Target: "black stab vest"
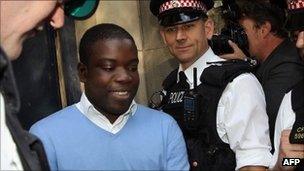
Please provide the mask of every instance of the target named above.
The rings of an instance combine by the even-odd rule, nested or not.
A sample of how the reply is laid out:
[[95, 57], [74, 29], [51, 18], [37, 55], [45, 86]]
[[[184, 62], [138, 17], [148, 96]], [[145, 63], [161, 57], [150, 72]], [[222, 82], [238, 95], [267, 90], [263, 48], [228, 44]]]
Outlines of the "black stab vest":
[[[291, 143], [295, 143], [304, 144], [304, 100], [304, 80], [302, 80], [294, 87], [292, 91], [291, 98], [292, 108], [296, 115], [295, 122], [294, 124], [289, 138]], [[295, 169], [296, 171], [300, 170], [303, 171], [304, 169], [304, 160], [302, 159], [299, 166]]]
[[223, 171], [221, 170], [229, 171], [235, 170], [236, 164], [235, 154], [230, 148], [229, 144], [222, 141], [217, 132], [216, 125], [216, 116], [218, 103], [222, 94], [228, 83], [230, 83], [236, 77], [243, 73], [250, 72], [252, 71], [253, 67], [246, 62], [237, 60], [232, 62], [222, 62], [221, 66], [213, 65], [205, 69], [200, 77], [201, 83], [197, 88], [197, 92], [199, 96], [199, 114], [198, 125], [196, 129], [189, 130], [185, 125], [183, 117], [184, 110], [183, 96], [190, 89], [186, 87], [182, 87], [178, 84], [176, 79], [178, 70], [172, 71], [163, 83], [163, 87], [166, 92], [166, 94], [162, 101], [163, 105], [163, 111], [173, 116], [177, 121], [183, 132], [187, 147], [191, 171]]

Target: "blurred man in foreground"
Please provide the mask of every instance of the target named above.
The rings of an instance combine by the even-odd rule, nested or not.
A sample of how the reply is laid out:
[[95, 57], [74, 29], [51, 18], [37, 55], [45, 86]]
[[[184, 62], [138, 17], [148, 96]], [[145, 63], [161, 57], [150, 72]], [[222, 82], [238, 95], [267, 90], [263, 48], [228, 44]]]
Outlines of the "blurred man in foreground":
[[1, 15], [0, 26], [0, 38], [1, 42], [0, 55], [0, 103], [1, 125], [1, 161], [0, 170], [49, 170], [49, 169], [43, 148], [40, 141], [34, 136], [23, 130], [16, 116], [20, 106], [19, 95], [16, 86], [11, 64], [10, 61], [18, 58], [22, 50], [22, 45], [25, 39], [36, 35], [36, 33], [42, 29], [44, 24], [48, 23], [55, 29], [61, 28], [64, 23], [64, 14], [66, 9], [68, 14], [76, 18], [85, 18], [94, 13], [98, 4], [98, 1], [77, 0], [73, 1], [51, 0], [53, 1], [0, 1], [0, 8]]

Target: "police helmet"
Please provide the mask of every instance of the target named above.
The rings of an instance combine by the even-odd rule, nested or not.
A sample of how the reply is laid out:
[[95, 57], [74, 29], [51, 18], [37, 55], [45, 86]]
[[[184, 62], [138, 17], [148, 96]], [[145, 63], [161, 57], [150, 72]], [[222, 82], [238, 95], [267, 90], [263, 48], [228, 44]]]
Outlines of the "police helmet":
[[214, 4], [213, 0], [151, 0], [150, 3], [150, 11], [151, 11], [153, 15], [157, 17], [160, 25], [165, 26], [170, 26], [189, 22], [194, 21], [204, 16], [206, 16], [207, 11], [211, 9], [212, 8]]
[[286, 28], [291, 31], [295, 31], [298, 30], [303, 31], [304, 29], [304, 0], [287, 0], [287, 13], [288, 11], [287, 17]]

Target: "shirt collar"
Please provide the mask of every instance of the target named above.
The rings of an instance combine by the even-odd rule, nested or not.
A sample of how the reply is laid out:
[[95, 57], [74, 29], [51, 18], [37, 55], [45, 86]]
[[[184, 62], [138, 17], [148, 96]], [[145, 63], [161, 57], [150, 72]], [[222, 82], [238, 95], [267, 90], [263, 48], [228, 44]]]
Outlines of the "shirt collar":
[[[87, 116], [88, 115], [98, 115], [104, 119], [107, 119], [105, 120], [109, 121], [106, 117], [95, 108], [88, 99], [85, 94], [86, 93], [82, 93], [81, 99], [80, 100], [77, 104], [77, 106], [82, 113]], [[128, 116], [129, 115], [133, 116], [134, 115], [137, 108], [137, 103], [133, 100], [128, 110], [123, 114], [120, 117]], [[116, 120], [115, 122], [112, 124], [115, 124]]]
[[[193, 88], [193, 81], [194, 83], [193, 74], [193, 68], [197, 68], [197, 85], [199, 85], [201, 83], [200, 78], [201, 74], [203, 73], [204, 69], [210, 66], [211, 65], [206, 63], [208, 62], [223, 61], [225, 60], [221, 58], [214, 54], [213, 50], [209, 47], [208, 46], [208, 50], [199, 58], [190, 66], [184, 71], [185, 74], [187, 78], [187, 82], [189, 83], [191, 88]], [[179, 66], [178, 73], [181, 71], [183, 71], [181, 65], [181, 63]], [[177, 82], [179, 79], [177, 75], [177, 77]]]

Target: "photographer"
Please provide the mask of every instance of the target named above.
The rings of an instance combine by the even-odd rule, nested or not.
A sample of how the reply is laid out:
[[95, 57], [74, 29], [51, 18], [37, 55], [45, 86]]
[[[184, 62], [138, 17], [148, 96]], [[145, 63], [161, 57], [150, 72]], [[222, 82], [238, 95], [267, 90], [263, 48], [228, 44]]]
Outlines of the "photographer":
[[226, 62], [215, 55], [208, 44], [208, 40], [212, 37], [214, 29], [213, 22], [206, 14], [213, 6], [213, 0], [191, 0], [188, 4], [181, 0], [151, 0], [150, 7], [151, 12], [157, 17], [160, 25], [160, 33], [164, 42], [168, 47], [171, 54], [179, 61], [179, 67], [172, 71], [164, 81], [163, 86], [165, 94], [162, 101], [162, 110], [170, 114], [176, 119], [182, 130], [185, 137], [191, 169], [192, 170], [209, 170], [213, 171], [228, 170], [255, 170], [259, 169], [264, 170], [269, 164], [271, 156], [270, 152], [270, 142], [268, 132], [268, 121], [265, 109], [265, 102], [262, 88], [257, 79], [250, 72], [252, 68], [247, 62], [241, 61]]
[[[252, 2], [247, 4], [242, 10], [243, 16], [239, 22], [244, 24], [245, 17], [255, 21], [256, 23], [261, 25], [250, 32], [248, 28], [246, 31], [248, 35], [249, 45], [251, 54], [260, 59], [261, 65], [258, 69], [257, 73], [263, 86], [266, 96], [267, 109], [270, 120], [270, 131], [274, 148], [274, 154], [270, 168], [277, 170], [293, 169], [293, 168], [282, 166], [282, 160], [284, 157], [293, 158], [303, 158], [304, 154], [304, 145], [294, 144], [290, 144], [289, 137], [294, 137], [296, 133], [293, 133], [289, 130], [283, 130], [292, 128], [295, 130], [303, 125], [303, 121], [300, 123], [300, 109], [304, 106], [302, 89], [304, 89], [303, 82], [297, 83], [303, 79], [303, 64], [299, 57], [293, 44], [287, 38], [281, 43], [271, 49], [266, 43], [275, 45], [275, 39], [271, 39], [268, 36], [260, 37], [264, 39], [258, 39], [259, 36], [265, 34], [265, 28], [267, 28], [267, 21], [272, 27], [272, 23], [279, 23], [280, 18], [275, 15], [279, 9], [265, 3], [256, 3]], [[303, 28], [304, 25], [303, 20], [303, 6], [300, 5], [301, 1], [288, 1], [288, 20], [286, 26], [290, 31], [299, 32], [298, 37], [297, 46], [300, 54], [303, 53]], [[245, 58], [245, 56], [235, 43], [229, 42], [235, 53], [222, 55], [221, 57], [228, 59]], [[276, 30], [271, 27], [269, 34], [273, 34], [274, 38], [276, 38], [275, 34]], [[269, 55], [261, 59], [262, 54], [268, 52]], [[296, 116], [295, 111], [297, 114], [297, 124], [294, 124]], [[277, 115], [275, 108], [278, 109], [280, 104], [281, 105]], [[293, 88], [293, 91], [283, 95], [287, 92]], [[303, 143], [303, 138], [297, 141]], [[274, 10], [267, 10], [269, 6]], [[268, 7], [263, 10], [263, 5]], [[283, 29], [283, 24], [278, 27]], [[284, 98], [281, 104], [281, 98], [284, 96]], [[251, 13], [248, 9], [252, 8]], [[303, 118], [303, 113], [302, 111], [301, 116]], [[268, 17], [261, 17], [263, 15]], [[254, 50], [257, 52], [253, 54]], [[288, 42], [289, 46], [285, 42]], [[297, 135], [302, 135], [301, 133]]]

